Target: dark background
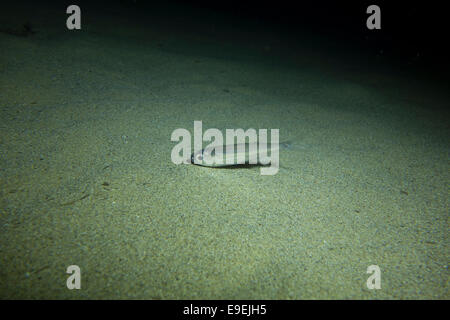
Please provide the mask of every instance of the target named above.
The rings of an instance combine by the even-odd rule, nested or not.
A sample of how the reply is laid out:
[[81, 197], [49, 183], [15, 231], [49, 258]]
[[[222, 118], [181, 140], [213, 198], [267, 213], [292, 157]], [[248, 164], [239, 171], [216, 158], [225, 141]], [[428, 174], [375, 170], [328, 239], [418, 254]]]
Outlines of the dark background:
[[[33, 6], [48, 6], [49, 10], [64, 13], [68, 5], [77, 3], [82, 9], [82, 23], [86, 27], [86, 17], [92, 21], [100, 14], [105, 15], [112, 12], [116, 17], [127, 18], [134, 22], [137, 17], [142, 28], [154, 28], [156, 21], [163, 22], [168, 28], [173, 27], [179, 32], [210, 32], [213, 23], [219, 31], [228, 29], [238, 37], [250, 28], [255, 36], [269, 32], [275, 37], [287, 37], [294, 45], [306, 47], [311, 44], [303, 43], [305, 36], [318, 42], [339, 44], [341, 52], [359, 50], [370, 56], [380, 56], [390, 63], [432, 73], [446, 79], [449, 68], [448, 57], [450, 53], [448, 46], [448, 13], [444, 1], [408, 1], [402, 0], [380, 1], [331, 1], [317, 0], [305, 1], [299, 0], [295, 1], [277, 0], [270, 1], [242, 0], [215, 1], [209, 0], [195, 0], [191, 1], [169, 0], [146, 1], [142, 0], [106, 0], [52, 1], [48, 0], [34, 1], [18, 0], [13, 4], [22, 3], [23, 10], [33, 14]], [[366, 29], [367, 7], [373, 3], [381, 7], [381, 30], [370, 30]], [[0, 15], [0, 31], [11, 29], [4, 23], [12, 18], [8, 8], [8, 3], [4, 1]], [[16, 21], [19, 25], [26, 22]]]
[[[185, 14], [184, 19], [188, 19], [189, 15], [202, 13], [202, 17], [212, 17], [216, 14], [224, 15], [229, 23], [238, 25], [250, 21], [257, 24], [262, 32], [269, 30], [281, 36], [289, 36], [295, 41], [295, 35], [307, 35], [318, 40], [339, 43], [344, 51], [360, 50], [370, 55], [382, 56], [389, 63], [438, 75], [445, 80], [450, 70], [448, 60], [450, 52], [448, 48], [448, 13], [444, 1], [406, 1], [402, 0], [380, 1], [361, 0], [357, 1], [287, 1], [283, 0], [279, 1], [216, 1], [199, 0], [195, 1], [164, 1], [164, 7], [168, 4], [174, 8], [173, 12], [165, 11], [169, 19]], [[370, 30], [366, 29], [367, 6], [377, 4], [381, 10], [381, 30]], [[119, 0], [121, 6], [150, 12], [159, 6], [154, 2]], [[192, 23], [202, 23], [198, 19]]]
[[[446, 12], [444, 2], [422, 1], [368, 1], [364, 0], [356, 1], [265, 1], [202, 1], [191, 1], [191, 6], [197, 8], [208, 8], [212, 10], [225, 12], [236, 19], [258, 19], [268, 27], [280, 27], [291, 33], [298, 33], [309, 32], [317, 34], [328, 34], [344, 41], [357, 41], [363, 34], [374, 39], [368, 43], [374, 46], [383, 46], [400, 54], [416, 50], [438, 54], [445, 48], [448, 41], [447, 22]], [[366, 10], [368, 6], [374, 4], [381, 8], [381, 30], [369, 30], [365, 27], [367, 17]], [[176, 3], [188, 3], [179, 1]]]

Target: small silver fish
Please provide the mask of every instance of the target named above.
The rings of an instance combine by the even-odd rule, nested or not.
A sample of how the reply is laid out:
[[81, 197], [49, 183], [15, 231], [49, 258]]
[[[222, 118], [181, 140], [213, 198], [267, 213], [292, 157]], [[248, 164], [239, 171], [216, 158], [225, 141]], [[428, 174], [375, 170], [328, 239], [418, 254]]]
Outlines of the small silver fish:
[[190, 163], [193, 164], [206, 167], [224, 167], [250, 165], [259, 165], [264, 166], [269, 164], [273, 167], [278, 167], [279, 163], [279, 153], [280, 147], [286, 148], [290, 148], [291, 144], [290, 142], [285, 142], [274, 144], [258, 143], [244, 143], [228, 145], [210, 146], [199, 151], [192, 153], [190, 159]]

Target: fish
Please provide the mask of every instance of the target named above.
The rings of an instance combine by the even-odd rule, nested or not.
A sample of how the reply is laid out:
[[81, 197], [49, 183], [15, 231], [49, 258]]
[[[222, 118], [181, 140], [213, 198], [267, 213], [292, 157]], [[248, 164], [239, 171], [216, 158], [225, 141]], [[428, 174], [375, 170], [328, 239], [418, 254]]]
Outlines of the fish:
[[264, 143], [237, 143], [229, 145], [223, 145], [209, 146], [201, 150], [192, 153], [190, 159], [186, 162], [200, 166], [214, 168], [232, 167], [255, 166], [265, 166], [270, 165], [278, 170], [279, 160], [279, 154], [280, 148], [290, 148], [292, 142], [286, 141], [286, 142], [270, 144]]

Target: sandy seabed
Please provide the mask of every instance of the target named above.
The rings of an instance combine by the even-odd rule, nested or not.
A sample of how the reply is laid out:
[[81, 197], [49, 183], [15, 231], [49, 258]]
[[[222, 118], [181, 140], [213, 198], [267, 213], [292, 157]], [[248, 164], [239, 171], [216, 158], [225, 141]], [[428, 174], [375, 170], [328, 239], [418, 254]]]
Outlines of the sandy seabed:
[[[219, 42], [216, 37], [167, 29], [142, 30], [138, 25], [104, 17], [75, 34], [59, 29], [49, 22], [37, 22], [35, 35], [24, 37], [5, 32], [0, 33], [0, 184], [0, 297], [4, 299], [27, 298], [256, 299], [448, 299], [448, 216], [449, 148], [448, 115], [438, 111], [449, 102], [446, 92], [388, 70], [356, 69], [325, 53], [306, 50], [294, 59], [272, 38], [238, 46], [233, 40]], [[202, 120], [204, 128], [280, 128], [280, 140], [292, 140], [292, 148], [281, 153], [281, 170], [274, 176], [261, 176], [259, 168], [217, 169], [171, 163], [171, 133], [178, 128], [193, 129], [194, 120]], [[82, 290], [67, 290], [68, 265], [79, 265], [82, 273]], [[367, 268], [371, 265], [381, 267], [381, 290], [367, 290]]]

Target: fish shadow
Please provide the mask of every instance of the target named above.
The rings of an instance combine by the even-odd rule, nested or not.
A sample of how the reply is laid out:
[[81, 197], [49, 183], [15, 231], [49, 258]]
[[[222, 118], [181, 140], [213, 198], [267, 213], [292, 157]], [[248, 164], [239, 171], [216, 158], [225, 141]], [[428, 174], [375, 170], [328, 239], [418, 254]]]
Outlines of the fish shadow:
[[239, 169], [251, 169], [259, 167], [266, 167], [271, 165], [252, 164], [237, 164], [235, 165], [224, 166], [218, 167], [214, 167], [212, 168], [217, 169], [234, 170]]

